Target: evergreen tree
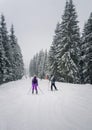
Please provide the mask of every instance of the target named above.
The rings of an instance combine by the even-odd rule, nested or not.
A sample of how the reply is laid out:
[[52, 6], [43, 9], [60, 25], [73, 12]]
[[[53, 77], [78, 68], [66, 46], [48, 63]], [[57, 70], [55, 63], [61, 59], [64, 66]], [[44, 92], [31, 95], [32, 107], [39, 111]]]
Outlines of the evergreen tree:
[[29, 70], [30, 76], [30, 77], [35, 75], [35, 70], [34, 72], [35, 68], [34, 70], [35, 67], [34, 62], [34, 57], [30, 62]]
[[23, 77], [24, 73], [24, 65], [21, 52], [20, 48], [17, 42], [17, 39], [14, 33], [14, 29], [12, 24], [10, 32], [11, 33], [10, 36], [10, 44], [12, 48], [12, 58], [13, 56], [12, 65], [13, 79], [14, 80], [21, 79]]
[[65, 11], [64, 9], [64, 15], [62, 16], [61, 29], [62, 30], [61, 35], [61, 44], [59, 46], [59, 53], [58, 58], [59, 62], [58, 63], [59, 72], [61, 79], [59, 80], [66, 82], [76, 83], [80, 82], [79, 77], [80, 79], [79, 74], [79, 61], [80, 45], [80, 36], [78, 24], [77, 18], [77, 14], [75, 8], [75, 7], [72, 0], [70, 0], [68, 1], [70, 2], [66, 1]]
[[0, 84], [14, 80], [16, 80], [22, 78], [22, 77], [24, 74], [24, 67], [21, 51], [19, 45], [17, 44], [17, 40], [15, 35], [14, 34], [14, 29], [12, 24], [11, 29], [11, 33], [9, 37], [7, 29], [4, 15], [1, 15], [0, 28]]
[[53, 74], [57, 77], [57, 81], [59, 76], [58, 69], [58, 53], [59, 47], [61, 43], [61, 27], [59, 23], [58, 23], [56, 27], [55, 34], [55, 36], [54, 36], [52, 44], [49, 51], [48, 59], [48, 63], [49, 67], [48, 66], [49, 71], [49, 75]]
[[82, 43], [81, 47], [82, 53], [82, 70], [83, 78], [83, 80], [84, 78], [83, 83], [88, 83], [92, 84], [92, 13], [91, 13], [89, 18], [86, 24], [85, 24], [82, 36]]
[[45, 78], [45, 77], [48, 73], [47, 69], [48, 67], [48, 60], [46, 59], [48, 59], [47, 55], [47, 51], [44, 52], [42, 49], [40, 52], [35, 55], [34, 56], [31, 60], [30, 62], [29, 69], [30, 76], [36, 75], [40, 78], [43, 79], [41, 78]]
[[11, 62], [12, 58], [11, 60], [12, 56], [12, 52], [11, 47], [9, 42], [9, 38], [7, 29], [4, 16], [2, 14], [1, 16], [1, 20], [0, 27], [1, 33], [0, 31], [1, 35], [1, 39], [5, 54], [5, 66], [4, 73], [3, 77], [4, 75], [3, 79], [6, 83], [7, 82], [12, 80], [12, 69]]
[[31, 59], [30, 63], [29, 68], [30, 77], [31, 76], [37, 75], [38, 77], [38, 59], [37, 61], [38, 57], [38, 54], [37, 54]]
[[0, 83], [1, 85], [4, 81], [5, 67], [5, 54], [4, 49], [2, 44], [1, 31], [0, 29]]
[[38, 77], [40, 78], [44, 78], [45, 74], [44, 73], [44, 53], [42, 49], [39, 53], [38, 66]]
[[49, 75], [49, 69], [48, 66], [49, 68], [48, 63], [48, 54], [47, 50], [45, 50], [44, 55], [44, 74], [45, 76]]

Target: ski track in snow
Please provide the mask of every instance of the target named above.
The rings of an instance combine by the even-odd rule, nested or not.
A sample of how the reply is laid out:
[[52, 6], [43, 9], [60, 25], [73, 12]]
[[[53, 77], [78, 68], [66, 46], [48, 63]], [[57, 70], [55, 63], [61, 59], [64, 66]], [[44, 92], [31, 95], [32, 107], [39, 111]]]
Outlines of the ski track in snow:
[[60, 83], [56, 82], [56, 85], [58, 89], [58, 91], [50, 91], [50, 83], [46, 80], [40, 80], [39, 78], [39, 84], [38, 95], [34, 94], [31, 94], [31, 79], [27, 78], [29, 79], [23, 79], [18, 81], [7, 83], [3, 85], [0, 86], [0, 130], [92, 130], [92, 85], [86, 84], [88, 85], [78, 85], [74, 84]]

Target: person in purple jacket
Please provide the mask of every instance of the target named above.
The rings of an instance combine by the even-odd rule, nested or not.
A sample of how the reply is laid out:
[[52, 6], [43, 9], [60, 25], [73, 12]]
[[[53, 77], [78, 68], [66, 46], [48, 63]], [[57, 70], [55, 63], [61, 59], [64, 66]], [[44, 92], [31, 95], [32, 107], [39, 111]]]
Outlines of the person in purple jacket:
[[35, 89], [36, 93], [37, 95], [38, 93], [38, 89], [37, 88], [38, 84], [38, 80], [36, 76], [37, 75], [35, 75], [32, 80], [32, 94], [33, 94]]

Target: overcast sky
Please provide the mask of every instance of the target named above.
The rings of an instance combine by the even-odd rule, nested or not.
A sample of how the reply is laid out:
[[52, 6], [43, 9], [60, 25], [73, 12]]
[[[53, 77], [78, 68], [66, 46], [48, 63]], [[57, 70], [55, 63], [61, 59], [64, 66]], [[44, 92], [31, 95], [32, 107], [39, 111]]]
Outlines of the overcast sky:
[[[56, 27], [57, 22], [61, 20], [61, 17], [63, 14], [66, 0], [0, 0], [0, 13], [3, 13], [5, 17], [7, 25], [8, 30], [9, 32], [11, 24], [13, 24], [15, 29], [15, 35], [17, 36], [18, 40], [18, 44], [19, 44], [22, 51], [24, 62], [27, 66], [29, 64], [30, 60], [33, 56], [35, 54], [41, 50], [42, 49], [44, 50], [49, 48], [51, 44], [53, 39], [54, 31]], [[82, 31], [82, 29], [84, 24], [87, 20], [92, 10], [92, 0], [73, 0], [75, 7], [76, 5], [76, 10], [78, 15], [79, 25]]]

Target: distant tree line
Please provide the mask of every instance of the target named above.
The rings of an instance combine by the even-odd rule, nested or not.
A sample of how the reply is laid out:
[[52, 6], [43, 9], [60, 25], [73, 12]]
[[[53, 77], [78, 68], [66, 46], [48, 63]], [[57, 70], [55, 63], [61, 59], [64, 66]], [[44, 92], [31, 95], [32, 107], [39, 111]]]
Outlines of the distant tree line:
[[43, 51], [42, 49], [40, 52], [36, 54], [30, 62], [29, 70], [30, 74], [30, 76], [32, 76], [36, 75], [40, 78], [42, 79], [46, 77], [45, 76], [49, 73], [48, 70], [48, 57], [47, 50]]
[[[40, 77], [42, 74], [44, 78], [44, 75], [48, 73], [49, 75], [54, 74], [56, 77], [57, 81], [59, 81], [71, 83], [88, 83], [92, 84], [92, 12], [89, 17], [89, 18], [85, 24], [84, 27], [82, 34], [80, 34], [80, 29], [78, 25], [79, 21], [76, 19], [78, 18], [76, 10], [72, 0], [67, 0], [65, 6], [64, 13], [63, 13], [61, 22], [58, 22], [55, 30], [55, 34], [53, 38], [53, 42], [52, 43], [49, 52], [46, 54], [47, 56], [48, 57], [44, 57], [43, 53], [41, 52], [32, 59], [30, 63], [30, 75], [36, 74]], [[44, 66], [46, 66], [45, 70], [44, 67]]]
[[1, 15], [0, 20], [0, 84], [5, 83], [7, 82], [16, 80], [21, 79], [24, 74], [24, 65], [21, 52], [20, 48], [18, 44], [17, 39], [14, 33], [14, 28], [12, 24], [11, 26], [10, 33], [8, 33], [6, 24], [4, 15]]

